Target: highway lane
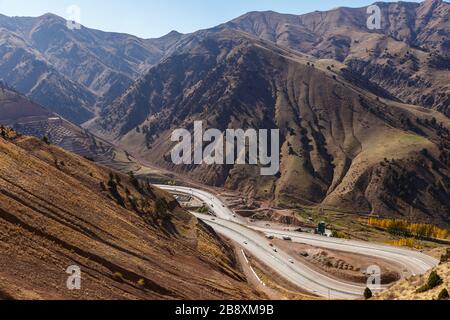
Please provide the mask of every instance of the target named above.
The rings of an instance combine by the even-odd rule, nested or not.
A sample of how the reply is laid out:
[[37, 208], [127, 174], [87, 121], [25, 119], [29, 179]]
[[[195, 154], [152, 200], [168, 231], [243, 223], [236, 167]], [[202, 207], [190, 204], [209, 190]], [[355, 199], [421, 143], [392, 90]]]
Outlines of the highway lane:
[[386, 260], [395, 262], [411, 272], [412, 275], [423, 274], [436, 266], [439, 262], [435, 259], [419, 252], [403, 248], [399, 248], [358, 241], [330, 238], [309, 234], [305, 234], [296, 232], [280, 231], [264, 228], [249, 226], [251, 229], [262, 232], [268, 235], [272, 235], [277, 238], [281, 239], [286, 236], [291, 237], [293, 242], [301, 243], [340, 251], [349, 252], [375, 257], [382, 258]]
[[205, 203], [206, 206], [219, 218], [226, 220], [233, 221], [237, 223], [243, 224], [247, 223], [245, 219], [236, 215], [217, 197], [208, 192], [196, 189], [186, 187], [174, 186], [158, 185], [154, 185], [163, 190], [168, 191], [172, 193], [178, 193], [192, 196], [196, 198]]
[[189, 195], [199, 199], [215, 214], [215, 218], [210, 216], [194, 214], [212, 226], [216, 231], [240, 243], [247, 242], [246, 249], [281, 275], [298, 286], [306, 289], [320, 296], [342, 299], [361, 297], [364, 288], [330, 278], [319, 273], [300, 263], [293, 266], [291, 262], [292, 258], [284, 252], [279, 251], [275, 259], [273, 249], [262, 245], [267, 244], [267, 240], [257, 232], [273, 236], [281, 239], [286, 236], [291, 237], [292, 241], [309, 245], [380, 258], [400, 265], [414, 275], [425, 273], [438, 264], [438, 260], [416, 251], [383, 245], [351, 240], [346, 240], [326, 237], [303, 233], [275, 230], [268, 228], [262, 228], [249, 224], [244, 218], [236, 216], [219, 198], [205, 191], [192, 188], [175, 186], [155, 185], [168, 192]]
[[[199, 214], [194, 214], [199, 218], [212, 227], [219, 233], [241, 244], [245, 250], [249, 252], [268, 267], [272, 269], [281, 276], [299, 287], [304, 289], [316, 295], [332, 299], [354, 299], [362, 297], [365, 286], [348, 283], [335, 279], [314, 270], [302, 263], [293, 259], [289, 254], [278, 248], [273, 248], [268, 245], [267, 239], [255, 231], [230, 221]], [[274, 249], [278, 250], [275, 253]]]

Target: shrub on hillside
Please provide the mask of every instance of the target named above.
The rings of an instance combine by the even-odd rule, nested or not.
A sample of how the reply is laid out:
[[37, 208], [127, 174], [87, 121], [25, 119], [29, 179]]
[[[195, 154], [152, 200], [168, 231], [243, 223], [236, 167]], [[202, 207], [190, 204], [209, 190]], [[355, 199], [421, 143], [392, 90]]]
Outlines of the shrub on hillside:
[[349, 237], [343, 232], [338, 231], [334, 230], [332, 233], [332, 237], [334, 238], [343, 239], [349, 239]]
[[372, 298], [373, 296], [373, 295], [372, 291], [368, 288], [366, 288], [364, 292], [364, 298], [367, 300]]
[[449, 297], [449, 293], [447, 289], [443, 289], [439, 294], [438, 296], [438, 300], [449, 300], [450, 296]]
[[207, 207], [205, 206], [202, 207], [197, 210], [198, 213], [207, 214], [209, 211]]
[[138, 180], [134, 174], [134, 172], [130, 171], [129, 173], [130, 183], [135, 187], [138, 192], [143, 193], [143, 189], [141, 185], [139, 180]]
[[447, 251], [445, 255], [444, 253], [441, 257], [440, 261], [441, 263], [445, 263], [449, 261], [450, 257], [450, 249], [447, 249]]
[[145, 279], [141, 278], [137, 283], [138, 286], [140, 287], [144, 287], [146, 284]]
[[116, 182], [112, 177], [114, 176], [110, 175], [110, 179], [108, 183], [109, 190], [111, 194], [116, 200], [119, 205], [125, 208], [126, 207], [125, 202], [118, 189], [118, 182]]
[[120, 272], [116, 272], [113, 274], [113, 278], [117, 281], [120, 282], [124, 282], [124, 278], [122, 273]]
[[162, 215], [166, 214], [168, 210], [169, 210], [168, 205], [166, 201], [160, 198], [159, 197], [156, 201], [156, 209], [158, 213], [158, 214]]
[[430, 275], [426, 284], [418, 289], [416, 292], [419, 293], [423, 293], [433, 289], [443, 284], [443, 281], [436, 271], [433, 271]]
[[0, 136], [5, 139], [7, 138], [7, 135], [6, 130], [4, 126], [0, 126]]

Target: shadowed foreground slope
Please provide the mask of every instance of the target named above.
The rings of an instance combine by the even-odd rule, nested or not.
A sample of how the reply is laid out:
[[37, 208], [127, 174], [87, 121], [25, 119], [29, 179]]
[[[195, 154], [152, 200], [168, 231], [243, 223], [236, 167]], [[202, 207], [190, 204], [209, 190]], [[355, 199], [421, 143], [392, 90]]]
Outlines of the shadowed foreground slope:
[[[252, 298], [256, 295], [248, 286], [241, 274], [235, 270], [235, 263], [228, 246], [191, 215], [183, 211], [169, 195], [143, 182], [138, 183], [134, 178], [112, 173], [84, 159], [30, 137], [19, 137], [3, 129], [0, 143], [0, 299], [163, 299], [170, 298], [183, 299]], [[73, 264], [82, 269], [82, 288], [79, 292], [66, 290], [66, 269]]]

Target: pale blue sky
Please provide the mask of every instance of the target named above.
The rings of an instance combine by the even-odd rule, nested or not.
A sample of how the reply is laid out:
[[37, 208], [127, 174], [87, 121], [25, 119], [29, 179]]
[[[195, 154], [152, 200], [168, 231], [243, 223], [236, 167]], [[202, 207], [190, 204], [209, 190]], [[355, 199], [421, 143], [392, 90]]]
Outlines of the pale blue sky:
[[[328, 10], [340, 6], [361, 7], [372, 3], [376, 0], [242, 0], [0, 0], [0, 13], [9, 16], [38, 16], [48, 12], [54, 13], [63, 17], [68, 18], [66, 10], [70, 5], [78, 5], [81, 9], [81, 23], [88, 27], [109, 31], [123, 32], [146, 38], [159, 37], [173, 30], [185, 33], [211, 27], [230, 20], [249, 11], [271, 10], [284, 13], [302, 14], [316, 10]], [[417, 3], [421, 0], [409, 0]]]

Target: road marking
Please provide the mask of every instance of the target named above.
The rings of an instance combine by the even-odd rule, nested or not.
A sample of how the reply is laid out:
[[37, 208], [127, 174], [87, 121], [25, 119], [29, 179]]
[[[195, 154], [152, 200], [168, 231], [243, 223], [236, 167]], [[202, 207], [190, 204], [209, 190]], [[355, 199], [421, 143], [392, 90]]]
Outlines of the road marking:
[[245, 259], [247, 264], [249, 264], [249, 262], [245, 253], [243, 249], [241, 249], [243, 255]]
[[252, 266], [251, 265], [249, 266], [251, 270], [259, 282], [264, 286], [266, 286], [266, 285], [260, 278], [256, 273]]
[[252, 266], [251, 266], [249, 261], [243, 249], [241, 249], [243, 255], [245, 259], [247, 264], [248, 264], [250, 269], [259, 282], [264, 286], [266, 286], [266, 285], [260, 278], [256, 273]]

